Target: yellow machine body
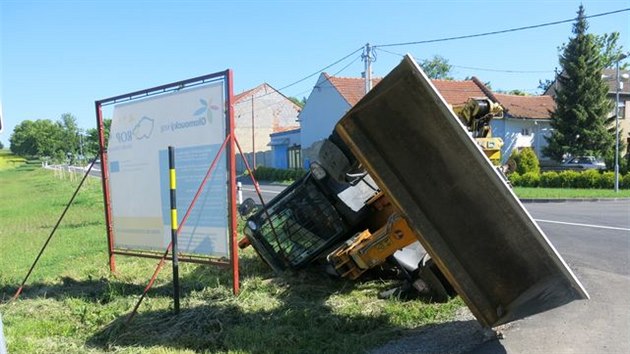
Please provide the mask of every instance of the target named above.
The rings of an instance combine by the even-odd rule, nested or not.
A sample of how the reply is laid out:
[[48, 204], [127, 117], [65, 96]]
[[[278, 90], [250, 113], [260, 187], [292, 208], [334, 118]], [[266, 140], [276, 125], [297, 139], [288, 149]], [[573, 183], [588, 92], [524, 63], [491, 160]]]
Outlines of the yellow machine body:
[[368, 229], [356, 235], [334, 251], [328, 256], [328, 260], [335, 268], [338, 274], [344, 277], [355, 279], [369, 269], [377, 266], [385, 262], [387, 258], [399, 250], [418, 240], [417, 236], [415, 235], [404, 218], [398, 214], [392, 214], [386, 225], [382, 227], [372, 234]]

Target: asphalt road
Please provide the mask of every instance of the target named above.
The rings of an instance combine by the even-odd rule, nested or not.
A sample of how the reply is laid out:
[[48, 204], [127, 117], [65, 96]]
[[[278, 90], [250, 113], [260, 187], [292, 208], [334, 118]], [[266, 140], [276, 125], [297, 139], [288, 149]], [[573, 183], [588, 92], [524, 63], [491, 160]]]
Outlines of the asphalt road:
[[544, 231], [589, 293], [591, 300], [573, 302], [561, 307], [511, 324], [503, 331], [504, 339], [488, 341], [470, 353], [630, 353], [630, 201], [600, 201], [594, 202], [539, 203], [525, 204], [528, 210]]
[[410, 335], [372, 350], [371, 354], [408, 353], [425, 354], [436, 353], [502, 354], [541, 353], [630, 353], [630, 271], [629, 267], [630, 253], [630, 201], [597, 201], [599, 202], [527, 203], [525, 207], [539, 224], [547, 236], [589, 293], [590, 300], [576, 301], [549, 311], [496, 328], [500, 336], [487, 329], [483, 329], [466, 308], [454, 320], [447, 323], [426, 326], [413, 331]]
[[[262, 197], [265, 203], [269, 202], [272, 199], [277, 195], [281, 193], [287, 186], [286, 185], [265, 183], [259, 183], [259, 188], [261, 192]], [[243, 200], [248, 198], [252, 198], [257, 204], [260, 204], [259, 198], [251, 181], [246, 178], [240, 178], [239, 180], [242, 184], [242, 190]]]

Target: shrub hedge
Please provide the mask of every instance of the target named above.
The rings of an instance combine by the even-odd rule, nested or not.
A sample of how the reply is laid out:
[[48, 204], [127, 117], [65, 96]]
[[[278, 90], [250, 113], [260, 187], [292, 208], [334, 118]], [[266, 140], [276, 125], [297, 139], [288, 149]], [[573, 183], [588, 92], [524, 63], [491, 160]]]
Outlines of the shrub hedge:
[[[571, 170], [560, 171], [562, 172], [550, 171], [541, 173], [529, 172], [522, 174], [515, 172], [507, 176], [513, 186], [527, 187], [564, 188], [603, 189], [610, 189], [614, 188], [614, 172], [600, 172], [596, 170], [588, 170], [579, 172]], [[630, 189], [630, 172], [619, 176], [619, 188]]]
[[254, 175], [257, 180], [272, 181], [293, 181], [298, 179], [302, 177], [305, 173], [305, 169], [279, 169], [261, 166], [259, 166], [254, 170]]

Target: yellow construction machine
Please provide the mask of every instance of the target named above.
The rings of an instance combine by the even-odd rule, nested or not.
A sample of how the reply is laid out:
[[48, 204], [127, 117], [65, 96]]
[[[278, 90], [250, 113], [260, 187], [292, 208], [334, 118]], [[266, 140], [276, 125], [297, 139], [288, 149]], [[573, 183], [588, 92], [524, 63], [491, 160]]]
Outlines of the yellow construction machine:
[[486, 98], [470, 98], [465, 104], [453, 106], [453, 110], [461, 121], [467, 128], [471, 135], [493, 164], [497, 166], [501, 164], [501, 149], [503, 145], [503, 140], [498, 137], [493, 137], [490, 122], [494, 118], [503, 118], [503, 109], [501, 105]]
[[[356, 279], [370, 269], [384, 264], [391, 256], [418, 241], [417, 237], [399, 210], [395, 209], [383, 193], [379, 192], [366, 203], [378, 211], [370, 220], [372, 229], [376, 226], [376, 232], [367, 228], [349, 239], [328, 255], [327, 260], [335, 269], [340, 276]], [[501, 158], [501, 149], [503, 142], [501, 138], [493, 137], [490, 122], [494, 118], [503, 116], [503, 110], [500, 105], [486, 98], [470, 98], [465, 104], [453, 106], [453, 110], [486, 155], [494, 165], [499, 165]], [[440, 274], [436, 267], [432, 267], [428, 256], [423, 255], [425, 266], [420, 269], [426, 273], [419, 279], [412, 279], [412, 285], [421, 293], [428, 293], [436, 300], [442, 301], [447, 299], [447, 293], [451, 293], [447, 284], [442, 284], [436, 281]], [[405, 267], [401, 264], [401, 268], [409, 270], [409, 266]], [[430, 274], [431, 278], [427, 279]]]
[[[400, 271], [406, 281], [404, 286], [412, 285], [415, 290], [437, 301], [446, 301], [453, 292], [418, 241], [417, 236], [409, 226], [404, 216], [390, 202], [386, 195], [378, 188], [334, 132], [321, 146], [318, 160], [312, 164], [310, 173], [273, 200], [267, 207], [267, 211], [261, 211], [250, 218], [245, 229], [247, 240], [239, 243], [243, 246], [253, 244], [264, 259], [275, 269], [299, 268], [312, 262], [327, 262], [334, 274], [355, 280], [369, 270], [390, 263]], [[502, 116], [502, 109], [500, 105], [486, 98], [471, 98], [464, 104], [452, 107], [457, 116], [493, 163], [500, 161], [501, 138], [492, 138], [490, 122], [493, 118]], [[329, 229], [317, 224], [316, 217], [328, 224]], [[309, 214], [310, 209], [319, 210], [321, 214]], [[332, 200], [331, 208], [321, 206]], [[327, 218], [333, 216], [339, 217], [338, 222]], [[335, 229], [333, 224], [347, 226]], [[302, 201], [301, 206], [297, 207], [298, 201]]]
[[494, 326], [547, 310], [588, 295], [541, 230], [523, 207], [493, 164], [500, 160], [501, 140], [491, 136], [490, 120], [501, 114], [500, 107], [486, 99], [472, 99], [461, 107], [449, 107], [411, 56], [406, 58], [341, 119], [328, 139], [322, 142], [317, 161], [312, 163], [308, 173], [258, 210], [241, 208], [248, 218], [244, 229], [247, 239], [241, 246], [251, 244], [264, 261], [277, 271], [321, 265], [331, 274], [356, 279], [368, 271], [384, 267], [396, 270], [405, 281], [401, 289], [425, 295], [436, 301], [446, 301], [451, 295], [459, 294], [483, 326]]

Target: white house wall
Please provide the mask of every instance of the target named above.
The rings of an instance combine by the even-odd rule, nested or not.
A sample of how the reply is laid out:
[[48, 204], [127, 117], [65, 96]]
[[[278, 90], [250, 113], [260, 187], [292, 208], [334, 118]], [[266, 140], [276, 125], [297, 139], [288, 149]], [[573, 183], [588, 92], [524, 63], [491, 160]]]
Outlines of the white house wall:
[[512, 151], [516, 149], [521, 149], [527, 147], [533, 148], [539, 159], [547, 159], [542, 155], [542, 150], [547, 144], [545, 137], [551, 135], [551, 128], [548, 121], [528, 119], [522, 119], [504, 118], [491, 121], [493, 136], [502, 138], [504, 142], [502, 150], [502, 163], [506, 163]]
[[301, 127], [301, 138], [304, 166], [307, 167], [312, 159], [312, 153], [314, 144], [319, 141], [328, 137], [332, 132], [335, 125], [342, 116], [351, 108], [349, 104], [329, 82], [324, 75], [320, 75], [317, 83], [309, 96], [305, 105], [299, 116]]

